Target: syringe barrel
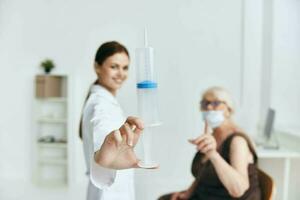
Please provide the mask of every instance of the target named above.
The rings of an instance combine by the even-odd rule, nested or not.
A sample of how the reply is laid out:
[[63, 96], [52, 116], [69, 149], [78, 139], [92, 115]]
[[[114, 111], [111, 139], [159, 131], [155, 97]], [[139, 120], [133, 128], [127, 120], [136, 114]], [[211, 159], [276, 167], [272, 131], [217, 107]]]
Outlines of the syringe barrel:
[[145, 126], [156, 126], [160, 124], [158, 109], [158, 105], [157, 92], [158, 94], [157, 88], [137, 88], [138, 102], [138, 109], [139, 115], [143, 120], [145, 124]]
[[153, 52], [154, 54], [153, 48], [149, 47], [142, 48], [138, 48], [136, 51], [136, 55], [137, 77], [137, 82], [138, 104], [138, 109], [139, 115], [144, 122], [146, 126], [154, 126], [159, 124], [158, 112], [158, 108], [157, 89], [158, 85], [156, 81], [154, 66], [153, 57]]
[[149, 81], [156, 82], [156, 79], [154, 71], [154, 61], [153, 57], [154, 51], [152, 47], [143, 47], [145, 48], [140, 48], [136, 49], [136, 57], [137, 75], [137, 83], [144, 81]]

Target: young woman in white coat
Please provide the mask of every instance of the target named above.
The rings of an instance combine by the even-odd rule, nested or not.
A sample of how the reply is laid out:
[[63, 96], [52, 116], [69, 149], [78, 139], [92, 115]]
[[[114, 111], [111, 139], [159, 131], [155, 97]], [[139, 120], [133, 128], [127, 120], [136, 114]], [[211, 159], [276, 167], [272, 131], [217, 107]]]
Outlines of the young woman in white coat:
[[134, 191], [133, 168], [138, 168], [138, 160], [133, 150], [133, 148], [137, 142], [143, 128], [143, 123], [140, 119], [133, 117], [125, 118], [121, 107], [116, 98], [116, 93], [121, 87], [123, 83], [127, 78], [130, 60], [128, 50], [121, 44], [112, 40], [112, 42], [107, 42], [101, 45], [96, 53], [94, 67], [98, 78], [91, 87], [85, 103], [80, 124], [80, 137], [82, 138], [89, 182], [87, 194], [87, 200], [135, 200]]

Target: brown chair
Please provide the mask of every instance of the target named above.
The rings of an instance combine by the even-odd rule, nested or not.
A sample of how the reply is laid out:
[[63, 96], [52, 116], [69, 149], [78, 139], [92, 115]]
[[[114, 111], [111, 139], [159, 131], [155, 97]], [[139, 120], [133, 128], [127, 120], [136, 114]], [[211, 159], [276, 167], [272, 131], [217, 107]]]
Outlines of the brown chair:
[[270, 176], [260, 169], [258, 169], [258, 176], [261, 190], [262, 196], [262, 200], [272, 200], [274, 198], [275, 194], [275, 184], [273, 180]]

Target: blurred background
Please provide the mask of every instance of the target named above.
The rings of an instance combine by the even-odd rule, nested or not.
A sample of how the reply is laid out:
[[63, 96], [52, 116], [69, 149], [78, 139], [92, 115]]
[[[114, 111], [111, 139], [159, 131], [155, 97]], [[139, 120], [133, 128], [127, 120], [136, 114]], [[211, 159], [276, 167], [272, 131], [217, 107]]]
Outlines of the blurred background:
[[[276, 113], [271, 140], [280, 145], [280, 149], [258, 148], [259, 166], [274, 178], [277, 187], [275, 199], [283, 199], [296, 200], [300, 198], [300, 175], [299, 171], [300, 165], [300, 116], [300, 0], [294, 0], [181, 0], [151, 1], [131, 0], [125, 1], [71, 0], [0, 0], [0, 89], [1, 93], [0, 118], [0, 199], [7, 200], [30, 199], [56, 200], [65, 199], [80, 200], [85, 199], [87, 180], [83, 154], [82, 143], [78, 136], [78, 129], [82, 106], [89, 87], [96, 78], [93, 68], [94, 54], [101, 43], [110, 40], [116, 40], [128, 47], [131, 57], [129, 78], [119, 93], [118, 98], [127, 115], [137, 115], [135, 48], [143, 46], [143, 32], [145, 25], [148, 30], [148, 41], [155, 51], [155, 66], [158, 74], [160, 114], [163, 124], [154, 133], [153, 153], [161, 166], [159, 170], [136, 170], [136, 200], [152, 200], [165, 193], [185, 189], [192, 181], [190, 169], [195, 150], [186, 140], [202, 133], [203, 126], [198, 108], [201, 92], [208, 87], [218, 85], [227, 88], [235, 99], [236, 113], [235, 120], [255, 141], [263, 132], [267, 110], [270, 106]], [[54, 80], [40, 80], [56, 82], [60, 93], [56, 98], [38, 98], [37, 89], [39, 83], [37, 75], [45, 75], [40, 63], [46, 59], [51, 59], [56, 65], [50, 74]]]

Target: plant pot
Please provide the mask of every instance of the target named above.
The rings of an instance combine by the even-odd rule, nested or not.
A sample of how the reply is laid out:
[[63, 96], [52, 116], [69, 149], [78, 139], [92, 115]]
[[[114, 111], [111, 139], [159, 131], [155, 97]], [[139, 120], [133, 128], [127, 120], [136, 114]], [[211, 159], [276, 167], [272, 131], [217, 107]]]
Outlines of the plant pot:
[[49, 74], [50, 73], [52, 69], [50, 68], [45, 68], [44, 70], [46, 74]]

